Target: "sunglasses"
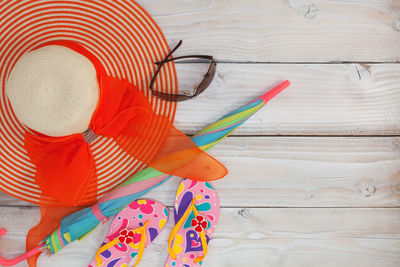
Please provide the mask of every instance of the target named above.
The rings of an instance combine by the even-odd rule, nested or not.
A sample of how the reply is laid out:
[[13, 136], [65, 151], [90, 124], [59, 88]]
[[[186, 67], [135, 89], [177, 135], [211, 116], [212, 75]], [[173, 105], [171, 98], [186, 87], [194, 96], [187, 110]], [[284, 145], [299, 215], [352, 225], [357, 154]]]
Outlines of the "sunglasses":
[[[158, 67], [150, 83], [149, 88], [154, 96], [164, 100], [171, 101], [182, 101], [190, 99], [202, 93], [211, 83], [215, 75], [217, 63], [212, 56], [204, 55], [190, 55], [177, 57], [170, 59], [172, 55], [182, 44], [182, 40], [180, 40], [173, 50], [165, 57], [163, 61], [155, 62]], [[203, 79], [193, 92], [192, 94], [170, 94], [157, 91], [152, 88], [156, 80], [157, 76], [164, 65], [165, 64], [172, 61], [178, 61], [183, 59], [201, 59], [210, 61], [210, 65]]]

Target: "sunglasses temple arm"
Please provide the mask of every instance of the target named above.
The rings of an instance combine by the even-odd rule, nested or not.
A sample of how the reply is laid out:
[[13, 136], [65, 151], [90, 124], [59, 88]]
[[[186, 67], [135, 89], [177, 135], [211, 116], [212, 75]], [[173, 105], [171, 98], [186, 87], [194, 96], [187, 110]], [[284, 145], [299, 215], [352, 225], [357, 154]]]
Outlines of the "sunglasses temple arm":
[[286, 80], [274, 88], [270, 90], [265, 94], [259, 97], [264, 101], [262, 102], [266, 103], [282, 91], [290, 85], [290, 82], [287, 80]]
[[176, 46], [170, 51], [164, 59], [164, 60], [154, 63], [158, 65], [166, 63], [170, 61], [169, 59], [174, 52], [182, 45], [182, 40], [180, 40]]
[[[43, 245], [40, 245], [35, 248], [13, 259], [11, 259], [7, 260], [1, 257], [0, 258], [0, 266], [12, 266], [17, 264], [27, 259], [36, 254], [40, 253], [42, 248], [43, 248]], [[0, 237], [6, 233], [6, 229], [0, 229]]]
[[164, 60], [159, 62], [155, 62], [156, 65], [159, 65], [150, 83], [150, 90], [154, 91], [153, 90], [152, 87], [155, 81], [156, 77], [160, 71], [162, 66], [162, 64], [169, 62], [169, 58], [182, 44], [182, 40], [180, 40], [176, 46], [172, 49], [164, 59]]
[[191, 59], [195, 58], [199, 58], [213, 61], [215, 59], [211, 56], [205, 55], [189, 55], [185, 56], [181, 56], [172, 58], [165, 59], [164, 61], [156, 62], [154, 63], [157, 65], [159, 65], [163, 63], [167, 63], [175, 60], [191, 58]]

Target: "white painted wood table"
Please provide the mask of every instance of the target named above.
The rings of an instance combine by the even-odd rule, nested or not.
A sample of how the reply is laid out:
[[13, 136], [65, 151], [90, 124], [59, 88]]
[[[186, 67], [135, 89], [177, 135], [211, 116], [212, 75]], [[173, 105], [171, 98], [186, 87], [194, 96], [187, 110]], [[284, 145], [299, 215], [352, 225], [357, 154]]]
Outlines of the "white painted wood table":
[[[294, 0], [142, 0], [140, 2], [157, 21], [172, 47], [180, 38], [185, 41], [178, 54], [212, 54], [219, 60], [218, 73], [210, 88], [198, 98], [179, 104], [176, 125], [186, 133], [191, 134], [285, 79], [289, 79], [293, 84], [227, 139], [209, 152], [229, 167], [230, 174], [222, 180], [215, 182], [222, 204], [220, 223], [212, 240], [204, 266], [352, 266], [400, 266], [400, 63], [400, 0], [344, 0], [340, 1]], [[0, 239], [0, 254], [7, 257], [15, 256], [24, 251], [26, 232], [40, 220], [38, 208], [0, 193], [0, 226], [8, 228], [9, 233]], [[41, 255], [38, 266], [87, 266], [104, 236], [107, 224], [96, 229], [94, 233], [80, 242], [76, 242], [49, 258]], [[171, 219], [165, 231], [146, 251], [141, 266], [163, 266], [167, 255], [167, 238], [173, 224]], [[146, 196], [172, 205], [179, 179], [175, 178]], [[186, 64], [177, 68], [187, 82], [196, 76], [198, 64]], [[17, 266], [28, 266], [23, 262]]]

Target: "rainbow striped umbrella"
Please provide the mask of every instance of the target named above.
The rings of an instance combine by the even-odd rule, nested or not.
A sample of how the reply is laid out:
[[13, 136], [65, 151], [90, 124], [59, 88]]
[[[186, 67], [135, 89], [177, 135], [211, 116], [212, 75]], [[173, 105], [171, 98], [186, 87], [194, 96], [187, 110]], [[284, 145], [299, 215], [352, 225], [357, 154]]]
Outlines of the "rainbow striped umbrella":
[[285, 81], [276, 87], [272, 89], [265, 94], [257, 98], [245, 105], [239, 108], [224, 116], [217, 121], [211, 124], [203, 129], [192, 137], [192, 140], [204, 151], [209, 149], [220, 141], [227, 136], [239, 126], [249, 119], [249, 118], [265, 105], [266, 103], [283, 90], [290, 85], [290, 81]]
[[[83, 209], [63, 218], [60, 227], [44, 240], [44, 244], [13, 260], [5, 260], [0, 257], [0, 265], [14, 264], [27, 258], [39, 252], [44, 248], [54, 254], [70, 243], [76, 240], [81, 239], [90, 232], [102, 221], [115, 214], [133, 201], [141, 197], [148, 192], [159, 186], [172, 176], [162, 173], [152, 168], [148, 167], [134, 175], [122, 184], [99, 200], [96, 204], [91, 207]], [[283, 90], [290, 85], [289, 81], [285, 81], [262, 96], [235, 110], [205, 128], [192, 137], [193, 142], [205, 151], [212, 147], [227, 136], [239, 126], [247, 120], [267, 103], [271, 99]], [[5, 233], [5, 229], [0, 229], [0, 236]]]

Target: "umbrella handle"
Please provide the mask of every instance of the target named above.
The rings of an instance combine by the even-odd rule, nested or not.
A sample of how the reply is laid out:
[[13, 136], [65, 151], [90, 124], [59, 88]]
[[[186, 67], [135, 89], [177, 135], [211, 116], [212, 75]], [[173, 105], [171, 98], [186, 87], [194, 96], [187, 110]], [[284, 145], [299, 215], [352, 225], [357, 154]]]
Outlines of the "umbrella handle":
[[264, 101], [262, 102], [266, 103], [279, 93], [290, 85], [290, 82], [287, 80], [286, 80], [274, 88], [270, 90], [265, 94], [259, 97]]
[[[1, 257], [0, 258], [0, 266], [11, 266], [15, 265], [24, 260], [36, 254], [40, 253], [43, 246], [40, 245], [35, 248], [13, 259], [11, 259], [7, 260]], [[0, 237], [5, 234], [7, 233], [6, 229], [0, 229]]]

